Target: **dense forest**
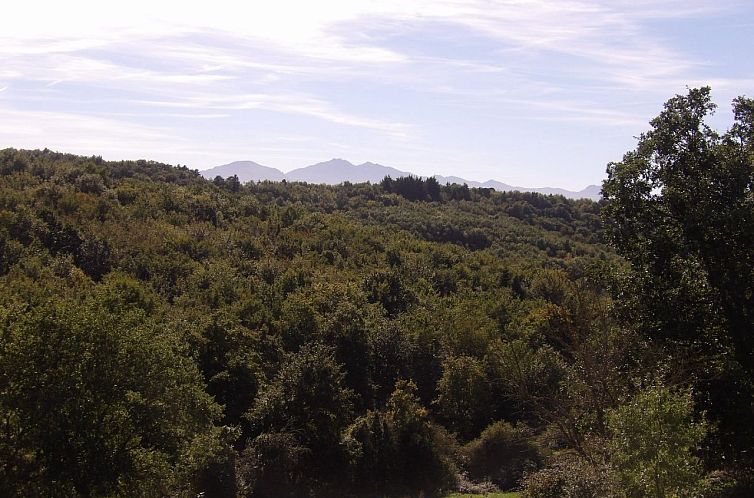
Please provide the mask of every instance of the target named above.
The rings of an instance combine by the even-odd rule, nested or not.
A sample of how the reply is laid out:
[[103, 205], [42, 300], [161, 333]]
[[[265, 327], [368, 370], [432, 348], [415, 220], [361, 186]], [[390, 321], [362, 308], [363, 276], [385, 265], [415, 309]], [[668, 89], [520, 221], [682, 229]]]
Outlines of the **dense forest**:
[[453, 491], [521, 490], [524, 497], [745, 497], [754, 495], [754, 100], [739, 98], [734, 103], [734, 124], [723, 134], [704, 123], [714, 108], [707, 87], [670, 99], [635, 149], [608, 166], [601, 202], [441, 184], [431, 178], [386, 178], [379, 184], [314, 185], [282, 182], [240, 183], [236, 177], [205, 180], [194, 170], [147, 161], [107, 161], [52, 151], [0, 150], [0, 496], [120, 496], [289, 497], [298, 496], [441, 496]]

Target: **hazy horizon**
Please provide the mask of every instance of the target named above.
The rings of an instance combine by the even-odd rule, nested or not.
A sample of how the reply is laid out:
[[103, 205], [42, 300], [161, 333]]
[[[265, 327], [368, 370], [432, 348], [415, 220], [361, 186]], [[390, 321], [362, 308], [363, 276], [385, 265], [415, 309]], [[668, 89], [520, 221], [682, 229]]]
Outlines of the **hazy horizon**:
[[[399, 169], [387, 164], [376, 163], [372, 161], [367, 161], [360, 163], [356, 163], [346, 158], [337, 157], [315, 162], [311, 164], [296, 166], [285, 170], [270, 164], [262, 164], [252, 159], [234, 161], [224, 164], [200, 170], [200, 173], [207, 178], [206, 173], [222, 168], [235, 165], [239, 163], [252, 163], [262, 167], [273, 169], [285, 175], [301, 170], [306, 170], [313, 166], [329, 163], [336, 161], [344, 161], [356, 167], [371, 165], [386, 168], [395, 169], [410, 175], [420, 175], [412, 171]], [[489, 182], [506, 183], [505, 181], [495, 178], [468, 178], [453, 174], [446, 175], [442, 175], [438, 173], [429, 173], [421, 176], [426, 177], [430, 176], [448, 178], [459, 178], [465, 181], [482, 184]], [[534, 188], [552, 188], [557, 189], [561, 187], [554, 185], [541, 184], [543, 185], [509, 185], [513, 187]], [[600, 186], [600, 182], [595, 182], [597, 183], [585, 185], [572, 192], [577, 192], [595, 186]]]
[[457, 176], [474, 180], [492, 179], [515, 185], [547, 185], [576, 190], [602, 181], [607, 162], [620, 160], [669, 97], [695, 86], [710, 85], [719, 108], [717, 122], [730, 122], [730, 100], [754, 87], [754, 68], [746, 62], [754, 19], [754, 8], [745, 2], [662, 1], [550, 2], [531, 1], [379, 2], [357, 0], [346, 2], [282, 2], [243, 8], [222, 1], [200, 6], [139, 1], [116, 5], [77, 1], [62, 4], [49, 2], [16, 3], [6, 8], [8, 21], [0, 37], [0, 147], [44, 148], [114, 159], [152, 159], [202, 170], [235, 161], [248, 160], [286, 171], [339, 156], [355, 163], [373, 162], [422, 175]]

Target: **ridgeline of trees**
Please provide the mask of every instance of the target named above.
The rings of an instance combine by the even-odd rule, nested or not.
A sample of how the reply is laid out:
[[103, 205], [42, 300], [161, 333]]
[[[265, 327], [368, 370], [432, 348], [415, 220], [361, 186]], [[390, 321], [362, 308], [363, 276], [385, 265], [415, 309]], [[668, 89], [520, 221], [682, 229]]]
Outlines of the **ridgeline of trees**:
[[707, 87], [670, 100], [634, 150], [609, 167], [601, 202], [440, 184], [433, 178], [385, 178], [381, 183], [332, 186], [265, 182], [242, 185], [235, 177], [206, 181], [190, 169], [143, 161], [112, 162], [45, 151], [0, 150], [0, 496], [38, 496], [438, 496], [450, 491], [523, 490], [525, 497], [745, 497], [754, 494], [754, 193], [754, 100], [736, 99], [734, 125], [724, 135], [711, 130], [703, 120], [713, 109]]

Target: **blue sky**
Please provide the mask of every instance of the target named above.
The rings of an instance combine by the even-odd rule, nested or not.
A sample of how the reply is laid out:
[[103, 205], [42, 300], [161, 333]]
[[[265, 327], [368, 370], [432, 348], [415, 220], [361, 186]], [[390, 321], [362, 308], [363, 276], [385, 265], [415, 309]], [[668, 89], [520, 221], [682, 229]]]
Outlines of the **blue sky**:
[[693, 86], [710, 85], [720, 108], [713, 122], [723, 129], [730, 122], [730, 101], [737, 95], [754, 96], [754, 7], [749, 1], [574, 1], [390, 0], [232, 2], [219, 0], [192, 7], [191, 2], [133, 0], [115, 4], [99, 1], [48, 2], [29, 0], [4, 7], [4, 21], [0, 36], [0, 147], [47, 148], [114, 159], [147, 158], [203, 169], [236, 160], [253, 160], [285, 171], [338, 156], [357, 163], [371, 161], [422, 174], [457, 175], [473, 180], [494, 179], [521, 186], [555, 186], [577, 189], [602, 180], [607, 162], [620, 159], [669, 97]]

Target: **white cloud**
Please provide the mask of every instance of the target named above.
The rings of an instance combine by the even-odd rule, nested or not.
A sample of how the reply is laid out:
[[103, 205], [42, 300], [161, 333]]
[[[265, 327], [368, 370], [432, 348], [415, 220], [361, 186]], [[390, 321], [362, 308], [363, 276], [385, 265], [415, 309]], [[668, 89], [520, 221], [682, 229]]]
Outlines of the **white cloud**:
[[[309, 2], [289, 0], [238, 2], [219, 0], [212, 2], [191, 2], [135, 0], [127, 3], [107, 3], [76, 0], [69, 2], [14, 2], [6, 7], [6, 23], [0, 37], [0, 80], [23, 76], [58, 81], [76, 80], [101, 81], [124, 80], [149, 84], [160, 80], [165, 83], [210, 84], [240, 71], [261, 71], [260, 81], [269, 83], [290, 75], [316, 75], [320, 77], [343, 78], [351, 71], [402, 78], [420, 63], [444, 63], [450, 70], [499, 72], [500, 65], [447, 58], [424, 59], [408, 56], [397, 49], [383, 46], [361, 33], [385, 23], [397, 31], [422, 23], [440, 22], [463, 27], [500, 42], [501, 61], [518, 54], [549, 53], [569, 55], [583, 61], [579, 70], [588, 72], [590, 78], [638, 90], [655, 89], [670, 79], [683, 80], [699, 67], [697, 63], [641, 29], [647, 19], [701, 15], [722, 7], [699, 0], [676, 0], [628, 2], [620, 1], [470, 0], [466, 1], [324, 0]], [[137, 71], [122, 64], [110, 63], [87, 56], [86, 50], [103, 48], [128, 53], [139, 53], [186, 65], [183, 74]], [[235, 42], [239, 47], [191, 42], [197, 35], [227, 37], [226, 42]]]
[[243, 111], [259, 109], [284, 113], [304, 115], [343, 125], [370, 129], [386, 133], [397, 138], [407, 138], [410, 131], [410, 125], [367, 118], [337, 110], [326, 101], [305, 95], [289, 94], [234, 94], [211, 95], [203, 94], [187, 97], [162, 100], [142, 100], [135, 103], [153, 107], [166, 107], [192, 109], [210, 109]]
[[165, 128], [134, 124], [127, 121], [84, 115], [43, 111], [16, 110], [0, 107], [0, 145], [9, 147], [50, 148], [68, 149], [87, 154], [99, 154], [105, 152], [132, 152], [137, 150], [154, 151], [176, 144], [187, 143], [187, 140]]
[[[441, 21], [461, 24], [522, 47], [537, 47], [596, 56], [602, 56], [601, 47], [614, 45], [605, 35], [616, 37], [639, 34], [638, 22], [649, 18], [699, 15], [720, 9], [720, 5], [699, 0], [646, 2], [517, 0], [490, 1], [482, 0], [454, 1], [419, 0], [407, 1], [385, 0], [324, 0], [309, 2], [297, 0], [255, 1], [240, 3], [228, 0], [209, 2], [148, 1], [142, 0], [114, 3], [75, 0], [67, 2], [28, 1], [7, 5], [2, 39], [21, 42], [8, 47], [14, 52], [25, 51], [68, 51], [109, 43], [144, 38], [162, 38], [199, 31], [227, 33], [253, 40], [264, 40], [276, 46], [308, 57], [359, 62], [400, 62], [405, 60], [403, 55], [387, 48], [349, 43], [358, 33], [346, 38], [347, 29], [334, 33], [334, 26], [366, 26], [380, 20], [406, 24], [429, 21]], [[617, 57], [634, 54], [648, 45], [639, 37], [628, 46], [612, 52]], [[593, 50], [581, 44], [586, 40]], [[25, 44], [33, 39], [34, 45]]]
[[[8, 147], [34, 149], [43, 148], [84, 155], [99, 155], [107, 159], [150, 159], [175, 164], [188, 164], [195, 168], [211, 166], [236, 159], [235, 151], [246, 149], [261, 153], [272, 151], [280, 152], [284, 149], [270, 147], [259, 141], [218, 143], [213, 141], [197, 142], [177, 133], [169, 127], [136, 123], [119, 114], [97, 115], [8, 109], [0, 104], [0, 149]], [[213, 116], [179, 114], [182, 119], [213, 119]]]

